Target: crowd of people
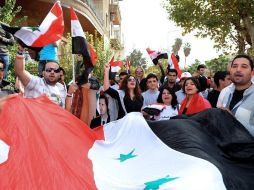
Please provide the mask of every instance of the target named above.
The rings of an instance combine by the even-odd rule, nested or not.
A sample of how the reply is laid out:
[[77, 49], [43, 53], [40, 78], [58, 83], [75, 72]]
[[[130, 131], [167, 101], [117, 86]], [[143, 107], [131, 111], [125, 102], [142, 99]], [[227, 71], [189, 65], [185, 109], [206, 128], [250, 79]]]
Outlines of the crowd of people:
[[[127, 113], [134, 112], [141, 112], [147, 120], [161, 120], [170, 119], [182, 115], [191, 115], [210, 108], [220, 108], [229, 112], [244, 125], [244, 126], [254, 137], [254, 86], [252, 81], [253, 71], [253, 61], [248, 55], [237, 55], [229, 64], [227, 71], [218, 71], [209, 80], [205, 75], [206, 68], [205, 65], [198, 65], [196, 74], [187, 72], [183, 72], [179, 79], [177, 70], [169, 67], [163, 68], [161, 62], [158, 63], [158, 69], [161, 71], [160, 80], [155, 73], [147, 73], [146, 77], [143, 67], [137, 67], [134, 73], [122, 72], [112, 78], [109, 63], [105, 63], [104, 68], [104, 81], [100, 81], [103, 85], [94, 84], [94, 78], [90, 76], [91, 80], [83, 80], [88, 82], [84, 84], [76, 84], [81, 80], [82, 75], [77, 74], [76, 80], [67, 86], [64, 80], [65, 70], [59, 66], [57, 55], [57, 50], [58, 42], [46, 46], [41, 50], [38, 68], [38, 76], [32, 75], [25, 70], [25, 49], [20, 45], [15, 60], [14, 68], [17, 79], [16, 89], [27, 98], [34, 98], [46, 94], [51, 101], [69, 111], [81, 119], [89, 126], [93, 128], [100, 126], [112, 121], [123, 118]], [[11, 84], [6, 80], [8, 68], [8, 53], [7, 46], [14, 43], [13, 36], [0, 29], [0, 92], [1, 96], [10, 95], [11, 91], [3, 90]], [[76, 66], [76, 72], [82, 72], [82, 58]], [[155, 106], [160, 104], [160, 108]]]

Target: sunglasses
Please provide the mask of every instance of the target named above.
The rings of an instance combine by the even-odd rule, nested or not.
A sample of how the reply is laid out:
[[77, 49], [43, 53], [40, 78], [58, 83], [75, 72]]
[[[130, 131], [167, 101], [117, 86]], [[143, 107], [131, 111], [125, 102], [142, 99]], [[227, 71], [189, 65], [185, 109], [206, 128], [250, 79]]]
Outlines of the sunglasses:
[[60, 69], [58, 68], [46, 68], [45, 71], [51, 73], [49, 72], [54, 71], [54, 73], [59, 73], [60, 71]]
[[128, 82], [132, 81], [136, 82], [136, 79], [133, 77], [129, 77], [131, 78], [128, 78], [127, 82], [128, 80]]
[[4, 71], [4, 68], [0, 68], [0, 71]]

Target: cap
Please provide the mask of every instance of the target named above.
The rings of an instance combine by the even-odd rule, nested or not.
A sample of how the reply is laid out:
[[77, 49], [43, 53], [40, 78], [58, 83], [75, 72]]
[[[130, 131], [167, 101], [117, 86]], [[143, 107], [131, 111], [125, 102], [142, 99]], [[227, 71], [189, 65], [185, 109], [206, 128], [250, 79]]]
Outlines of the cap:
[[192, 77], [192, 75], [188, 72], [183, 72], [181, 75], [180, 79], [185, 78]]

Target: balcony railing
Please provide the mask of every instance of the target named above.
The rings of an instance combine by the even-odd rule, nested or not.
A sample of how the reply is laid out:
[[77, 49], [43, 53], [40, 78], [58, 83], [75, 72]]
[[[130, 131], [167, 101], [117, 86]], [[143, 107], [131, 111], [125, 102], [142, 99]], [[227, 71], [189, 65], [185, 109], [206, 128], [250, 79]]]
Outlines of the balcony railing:
[[103, 17], [98, 10], [95, 5], [91, 0], [81, 0], [82, 2], [88, 5], [96, 16], [102, 26], [103, 26]]

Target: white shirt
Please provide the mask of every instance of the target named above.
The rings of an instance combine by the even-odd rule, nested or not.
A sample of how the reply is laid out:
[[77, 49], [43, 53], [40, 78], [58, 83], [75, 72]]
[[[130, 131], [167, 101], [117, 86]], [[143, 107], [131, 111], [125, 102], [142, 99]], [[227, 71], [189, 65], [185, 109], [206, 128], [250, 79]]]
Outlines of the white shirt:
[[155, 116], [155, 120], [167, 120], [174, 116], [177, 116], [178, 115], [178, 111], [177, 109], [173, 109], [171, 105], [170, 106], [166, 106], [165, 110], [164, 108], [163, 110], [160, 114], [159, 116]]
[[63, 86], [62, 84], [58, 83], [57, 83], [54, 85], [48, 85], [44, 79], [36, 76], [32, 76], [28, 84], [25, 88], [24, 96], [27, 98], [35, 98], [41, 96], [42, 94], [46, 94], [51, 101], [57, 104], [62, 107], [64, 107], [64, 104], [63, 99], [65, 99], [66, 95], [64, 95], [62, 90]]

